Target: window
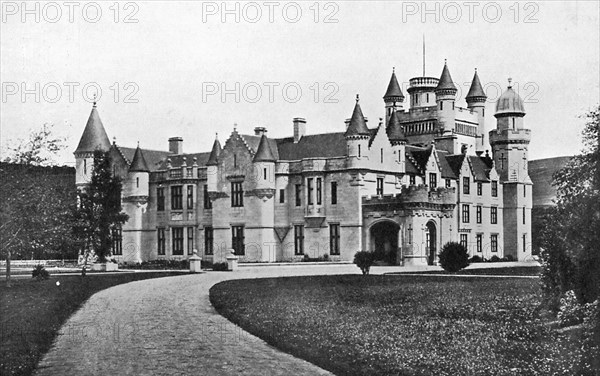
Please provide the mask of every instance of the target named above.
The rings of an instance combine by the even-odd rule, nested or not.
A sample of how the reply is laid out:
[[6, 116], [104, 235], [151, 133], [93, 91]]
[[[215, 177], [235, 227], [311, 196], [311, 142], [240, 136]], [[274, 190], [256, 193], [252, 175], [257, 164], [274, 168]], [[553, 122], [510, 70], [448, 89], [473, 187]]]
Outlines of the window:
[[480, 205], [476, 207], [476, 222], [477, 224], [481, 224], [482, 222], [482, 205], [481, 207]]
[[429, 102], [429, 93], [426, 93], [426, 101]]
[[437, 188], [437, 174], [435, 173], [430, 173], [429, 176], [430, 189], [433, 190]]
[[263, 180], [267, 180], [267, 170], [265, 167], [263, 170]]
[[470, 178], [468, 177], [463, 177], [463, 194], [470, 194]]
[[165, 229], [163, 228], [158, 228], [157, 231], [157, 235], [158, 243], [157, 241], [158, 249], [158, 255], [165, 255], [166, 246], [164, 245], [166, 244], [165, 239]]
[[380, 151], [380, 163], [383, 163], [383, 148], [381, 148]]
[[235, 154], [233, 155], [234, 163], [234, 168], [237, 168], [237, 155]]
[[407, 241], [409, 245], [412, 244], [413, 240], [413, 230], [411, 226], [410, 225], [407, 231], [408, 232], [407, 237]]
[[309, 205], [313, 205], [313, 196], [312, 198], [314, 188], [313, 185], [313, 178], [308, 178], [307, 181], [307, 204]]
[[296, 184], [295, 187], [295, 206], [301, 206], [301, 196], [302, 188], [300, 184]]
[[416, 185], [416, 177], [414, 175], [410, 175], [409, 180], [409, 184], [412, 185]]
[[322, 203], [322, 180], [321, 178], [317, 178], [316, 181], [316, 195], [317, 193], [316, 203], [317, 205], [321, 205]]
[[527, 234], [523, 234], [522, 237], [522, 251], [525, 253], [527, 250]]
[[195, 228], [193, 227], [188, 227], [187, 230], [187, 251], [188, 255], [192, 255], [194, 250], [194, 236]]
[[194, 193], [193, 185], [188, 185], [187, 188], [187, 209], [193, 209], [194, 207], [194, 200], [193, 191]]
[[491, 221], [491, 224], [497, 224], [497, 207], [491, 207], [490, 217]]
[[330, 254], [333, 255], [339, 255], [340, 253], [340, 225], [338, 224], [330, 224]]
[[482, 182], [477, 182], [477, 194], [478, 196], [482, 196]]
[[445, 186], [446, 188], [450, 188], [451, 186], [451, 179], [445, 179]]
[[360, 159], [361, 155], [361, 145], [358, 145], [358, 156]]
[[492, 197], [498, 197], [498, 182], [496, 181], [492, 181], [491, 184], [491, 193]]
[[117, 227], [117, 228], [112, 229], [112, 244], [111, 248], [113, 256], [114, 255], [122, 255], [122, 231], [121, 227]]
[[440, 101], [440, 110], [443, 110], [443, 103], [444, 102]]
[[244, 234], [244, 226], [232, 226], [232, 246], [234, 250], [234, 254], [237, 255], [245, 255], [245, 246], [244, 241], [245, 243]]
[[462, 207], [462, 222], [465, 223], [469, 223], [470, 219], [470, 209], [468, 204], [463, 204]]
[[84, 175], [87, 175], [87, 160], [85, 159], [83, 160], [84, 164]]
[[527, 187], [526, 185], [523, 185], [523, 197], [526, 197]]
[[526, 207], [523, 207], [522, 210], [522, 223], [525, 224], [526, 224]]
[[161, 188], [157, 188], [157, 211], [164, 211], [165, 209], [165, 203], [164, 188], [160, 187]]
[[279, 203], [285, 203], [285, 189], [280, 189], [279, 192]]
[[213, 255], [214, 251], [214, 231], [212, 227], [205, 227], [204, 232], [204, 247], [205, 255]]
[[379, 195], [383, 195], [384, 193], [384, 178], [377, 178], [376, 194]]
[[212, 203], [210, 199], [208, 188], [208, 185], [204, 185], [203, 190], [203, 203], [204, 209], [212, 209]]
[[302, 225], [295, 225], [294, 228], [294, 237], [295, 255], [303, 255], [304, 253], [304, 226]]
[[176, 227], [172, 228], [172, 254], [175, 255], [183, 255], [183, 227]]
[[337, 203], [337, 182], [331, 182], [331, 203], [332, 205], [336, 205]]
[[174, 210], [182, 210], [182, 186], [175, 186], [171, 187], [171, 209]]
[[482, 251], [483, 235], [481, 234], [477, 234], [476, 237], [476, 249], [477, 253], [481, 253]]
[[491, 252], [495, 252], [494, 253], [498, 251], [498, 235], [496, 234], [492, 234], [491, 237]]
[[180, 169], [173, 169], [169, 171], [169, 177], [172, 178], [177, 179], [182, 178], [182, 170]]
[[186, 177], [191, 178], [193, 178], [193, 167], [192, 169], [191, 167], [186, 169]]
[[232, 207], [243, 207], [243, 189], [242, 182], [232, 182], [231, 185], [231, 203]]
[[464, 248], [468, 250], [468, 235], [466, 234], [460, 234], [460, 243]]
[[139, 188], [139, 177], [136, 177], [136, 188]]

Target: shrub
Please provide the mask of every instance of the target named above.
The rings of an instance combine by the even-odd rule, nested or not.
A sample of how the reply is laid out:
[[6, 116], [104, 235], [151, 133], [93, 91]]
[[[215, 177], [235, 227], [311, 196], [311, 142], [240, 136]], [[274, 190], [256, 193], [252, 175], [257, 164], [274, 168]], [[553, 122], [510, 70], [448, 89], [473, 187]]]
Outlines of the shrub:
[[500, 262], [501, 260], [497, 255], [493, 255], [490, 259], [489, 261], [492, 262]]
[[49, 279], [50, 275], [49, 273], [42, 264], [38, 264], [32, 271], [32, 278], [36, 278], [37, 281], [40, 281]]
[[213, 271], [227, 271], [228, 269], [228, 267], [227, 262], [216, 262], [218, 263], [213, 263], [212, 267]]
[[451, 272], [456, 272], [462, 269], [467, 267], [469, 264], [469, 257], [466, 248], [459, 243], [455, 242], [449, 242], [444, 245], [439, 255], [441, 267], [445, 270]]
[[475, 255], [469, 259], [470, 264], [471, 263], [479, 263], [484, 261], [481, 256]]
[[513, 255], [507, 255], [503, 257], [502, 261], [510, 262], [517, 261]]
[[368, 275], [369, 273], [370, 267], [373, 265], [374, 261], [374, 254], [371, 252], [364, 251], [360, 251], [355, 254], [354, 259], [354, 264], [355, 264], [360, 268], [363, 275]]
[[329, 254], [325, 253], [323, 256], [323, 260], [325, 261], [329, 261]]

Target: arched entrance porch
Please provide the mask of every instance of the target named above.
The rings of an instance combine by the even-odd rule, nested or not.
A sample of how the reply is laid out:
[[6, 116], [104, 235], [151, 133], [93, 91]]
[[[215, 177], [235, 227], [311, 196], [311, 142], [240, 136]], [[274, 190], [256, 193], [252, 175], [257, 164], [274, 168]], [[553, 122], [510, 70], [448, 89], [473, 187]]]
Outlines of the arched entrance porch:
[[378, 261], [382, 261], [394, 265], [398, 264], [398, 238], [400, 227], [397, 223], [389, 220], [385, 220], [374, 223], [370, 228], [369, 233], [371, 241], [370, 242], [370, 249], [375, 255], [375, 259]]
[[427, 265], [435, 265], [437, 258], [437, 233], [436, 226], [434, 221], [429, 221], [426, 226], [426, 245]]

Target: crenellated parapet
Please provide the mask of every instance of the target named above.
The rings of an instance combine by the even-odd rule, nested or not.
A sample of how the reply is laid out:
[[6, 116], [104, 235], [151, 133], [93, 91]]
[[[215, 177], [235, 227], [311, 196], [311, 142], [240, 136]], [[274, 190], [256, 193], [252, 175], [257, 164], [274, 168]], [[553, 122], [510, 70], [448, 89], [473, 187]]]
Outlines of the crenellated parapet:
[[453, 210], [455, 206], [456, 198], [456, 188], [438, 188], [434, 190], [429, 190], [427, 186], [423, 185], [403, 186], [401, 193], [379, 196], [366, 196], [362, 198], [362, 205], [372, 210], [382, 210], [387, 211], [391, 210], [418, 209]]

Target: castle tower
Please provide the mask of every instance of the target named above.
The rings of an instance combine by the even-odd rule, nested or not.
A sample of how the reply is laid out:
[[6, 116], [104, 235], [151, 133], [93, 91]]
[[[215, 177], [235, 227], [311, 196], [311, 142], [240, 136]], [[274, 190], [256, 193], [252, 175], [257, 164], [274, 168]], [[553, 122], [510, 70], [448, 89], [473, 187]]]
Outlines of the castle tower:
[[390, 142], [392, 146], [393, 151], [396, 156], [396, 161], [399, 166], [399, 173], [405, 173], [405, 146], [408, 140], [407, 139], [402, 126], [395, 111], [393, 111], [390, 116], [389, 123], [386, 129], [387, 135]]
[[211, 153], [208, 160], [206, 164], [207, 168], [207, 184], [209, 192], [216, 192], [218, 184], [218, 170], [219, 160], [222, 149], [221, 145], [218, 139], [218, 134], [216, 134]]
[[275, 165], [276, 159], [271, 149], [267, 136], [264, 133], [261, 138], [255, 155], [253, 159], [253, 162], [256, 173], [256, 189], [275, 189]]
[[144, 224], [143, 217], [146, 212], [148, 202], [149, 188], [149, 178], [150, 172], [142, 151], [138, 144], [132, 161], [129, 167], [126, 180], [124, 182], [123, 191], [123, 209], [129, 215], [129, 219], [123, 226], [123, 244], [125, 245], [123, 251], [123, 261], [129, 263], [138, 263], [145, 261], [142, 257], [141, 253], [144, 246], [143, 242]]
[[450, 74], [447, 64], [445, 62], [442, 73], [437, 86], [435, 89], [436, 101], [438, 109], [438, 121], [442, 126], [445, 133], [454, 131], [455, 126], [455, 111], [454, 107], [455, 103], [455, 98], [457, 91]]
[[477, 70], [476, 68], [470, 88], [466, 97], [467, 107], [478, 114], [478, 123], [476, 147], [476, 151], [478, 155], [482, 154], [485, 148], [485, 104], [487, 97], [483, 89], [478, 76]]
[[74, 153], [76, 164], [76, 185], [79, 187], [83, 186], [90, 182], [94, 161], [93, 154], [95, 150], [108, 151], [111, 147], [110, 142], [98, 113], [96, 103], [94, 102], [90, 115], [79, 143]]
[[497, 128], [489, 133], [495, 165], [503, 188], [504, 206], [503, 218], [504, 228], [504, 254], [513, 256], [520, 261], [529, 260], [531, 256], [531, 220], [532, 198], [532, 183], [528, 174], [528, 146], [531, 136], [531, 131], [524, 128], [523, 118], [525, 114], [523, 101], [511, 86], [511, 78], [507, 89], [497, 101], [495, 116], [497, 120]]
[[359, 97], [357, 93], [356, 102], [352, 116], [349, 122], [345, 135], [348, 151], [348, 168], [361, 168], [367, 160], [367, 155], [370, 136], [370, 132], [368, 128], [359, 103]]
[[385, 94], [383, 97], [385, 103], [386, 113], [385, 121], [386, 127], [390, 117], [392, 113], [398, 110], [402, 111], [403, 106], [402, 103], [404, 100], [404, 96], [402, 92], [399, 84], [396, 77], [395, 72], [395, 68], [393, 68], [393, 72], [387, 89]]

